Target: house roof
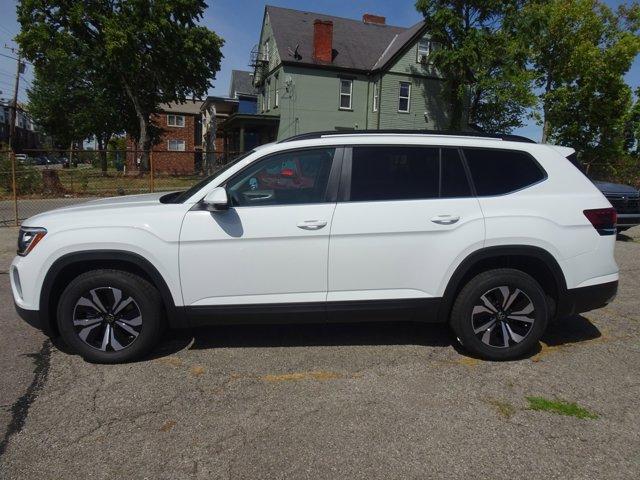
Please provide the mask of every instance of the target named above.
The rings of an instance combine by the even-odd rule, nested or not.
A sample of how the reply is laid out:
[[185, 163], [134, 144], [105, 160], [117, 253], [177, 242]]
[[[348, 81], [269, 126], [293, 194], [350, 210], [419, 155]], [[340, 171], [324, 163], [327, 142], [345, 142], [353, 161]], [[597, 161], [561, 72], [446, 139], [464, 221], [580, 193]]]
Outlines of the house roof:
[[382, 68], [402, 50], [404, 46], [416, 36], [419, 32], [425, 28], [425, 23], [421, 21], [400, 33], [394, 38], [373, 66], [371, 70]]
[[253, 73], [248, 71], [232, 70], [230, 86], [229, 97], [233, 98], [237, 98], [237, 95], [257, 96], [257, 91], [253, 84]]
[[190, 114], [195, 115], [199, 114], [202, 106], [204, 102], [201, 100], [188, 100], [184, 103], [174, 102], [161, 104], [159, 108], [160, 111], [169, 113], [173, 113]]
[[286, 63], [295, 61], [292, 54], [297, 47], [301, 58], [298, 63], [325, 65], [325, 63], [314, 61], [313, 52], [314, 20], [333, 21], [333, 47], [335, 56], [331, 65], [335, 67], [369, 71], [382, 66], [381, 58], [390, 59], [424, 26], [424, 22], [420, 22], [409, 29], [402, 27], [369, 23], [357, 20], [267, 5], [266, 9], [281, 60]]

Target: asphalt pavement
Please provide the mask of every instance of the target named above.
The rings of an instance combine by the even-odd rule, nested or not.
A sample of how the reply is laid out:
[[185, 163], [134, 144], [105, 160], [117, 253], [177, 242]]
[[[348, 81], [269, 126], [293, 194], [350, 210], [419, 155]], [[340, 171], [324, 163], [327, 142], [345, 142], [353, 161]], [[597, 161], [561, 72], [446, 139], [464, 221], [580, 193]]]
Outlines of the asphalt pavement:
[[[487, 478], [640, 479], [640, 239], [640, 228], [619, 236], [615, 252], [622, 272], [619, 295], [611, 306], [552, 325], [536, 353], [518, 361], [487, 362], [471, 358], [452, 345], [446, 326], [397, 323], [338, 325], [228, 326], [188, 332], [171, 332], [150, 358], [129, 365], [90, 365], [24, 324], [14, 313], [6, 270], [14, 251], [16, 230], [0, 229], [0, 424], [0, 479], [251, 479], [260, 478], [361, 479]], [[551, 406], [537, 411], [529, 397], [538, 397]], [[564, 410], [553, 405], [573, 405]]]

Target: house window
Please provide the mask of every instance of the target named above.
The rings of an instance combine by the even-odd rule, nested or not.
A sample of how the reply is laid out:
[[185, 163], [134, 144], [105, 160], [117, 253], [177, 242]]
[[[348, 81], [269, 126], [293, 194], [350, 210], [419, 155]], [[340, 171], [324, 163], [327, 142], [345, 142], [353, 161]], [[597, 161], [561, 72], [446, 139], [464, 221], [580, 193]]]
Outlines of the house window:
[[345, 110], [350, 110], [352, 107], [352, 100], [353, 80], [340, 79], [340, 109]]
[[275, 76], [274, 79], [274, 85], [275, 95], [274, 108], [278, 108], [279, 106], [279, 97], [278, 80], [278, 76]]
[[271, 82], [270, 79], [267, 83], [266, 88], [266, 109], [269, 110], [271, 109]]
[[177, 140], [173, 139], [168, 141], [168, 150], [171, 151], [185, 151], [186, 149], [186, 145], [184, 140]]
[[399, 97], [399, 103], [398, 110], [399, 112], [408, 113], [410, 110], [410, 106], [411, 84], [408, 82], [400, 82]]
[[263, 44], [263, 59], [265, 62], [269, 62], [270, 60], [270, 55], [269, 42], [267, 39]]
[[430, 40], [426, 38], [419, 39], [417, 50], [417, 63], [426, 63], [428, 60], [429, 53], [430, 55], [431, 44]]
[[373, 89], [373, 112], [377, 112], [378, 111], [379, 97], [379, 83], [377, 80], [374, 82]]
[[185, 116], [183, 115], [176, 115], [170, 114], [168, 115], [167, 116], [167, 125], [171, 127], [184, 127], [185, 125]]

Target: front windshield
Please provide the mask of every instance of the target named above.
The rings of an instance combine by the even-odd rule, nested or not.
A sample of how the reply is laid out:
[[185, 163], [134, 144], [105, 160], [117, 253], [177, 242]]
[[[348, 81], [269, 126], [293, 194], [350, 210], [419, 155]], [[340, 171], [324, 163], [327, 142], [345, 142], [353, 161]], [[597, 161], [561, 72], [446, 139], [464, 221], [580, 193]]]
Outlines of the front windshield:
[[255, 150], [252, 150], [224, 165], [213, 173], [197, 183], [187, 190], [180, 193], [167, 199], [166, 203], [183, 203], [215, 178], [236, 164], [243, 159], [252, 154]]

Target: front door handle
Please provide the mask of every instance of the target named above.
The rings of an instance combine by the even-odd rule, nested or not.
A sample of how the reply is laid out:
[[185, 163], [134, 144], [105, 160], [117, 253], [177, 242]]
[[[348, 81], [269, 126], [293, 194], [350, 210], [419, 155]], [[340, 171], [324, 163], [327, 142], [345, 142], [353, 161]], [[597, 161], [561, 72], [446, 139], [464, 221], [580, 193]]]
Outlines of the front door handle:
[[297, 224], [297, 227], [306, 230], [318, 230], [326, 226], [328, 222], [321, 220], [307, 220]]
[[431, 219], [432, 222], [437, 224], [444, 225], [449, 225], [454, 224], [460, 220], [460, 216], [450, 215], [439, 215], [432, 218]]

